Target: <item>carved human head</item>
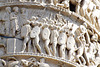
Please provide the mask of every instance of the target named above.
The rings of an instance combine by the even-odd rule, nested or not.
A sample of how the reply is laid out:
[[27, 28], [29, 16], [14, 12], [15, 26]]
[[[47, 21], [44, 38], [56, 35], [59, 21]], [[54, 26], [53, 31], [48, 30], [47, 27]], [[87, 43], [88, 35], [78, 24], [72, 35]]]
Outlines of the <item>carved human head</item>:
[[21, 13], [25, 13], [26, 11], [25, 7], [24, 9], [23, 7], [21, 10]]
[[13, 8], [14, 12], [18, 12], [18, 7], [15, 7]]
[[6, 7], [6, 11], [9, 12], [11, 12], [11, 7]]

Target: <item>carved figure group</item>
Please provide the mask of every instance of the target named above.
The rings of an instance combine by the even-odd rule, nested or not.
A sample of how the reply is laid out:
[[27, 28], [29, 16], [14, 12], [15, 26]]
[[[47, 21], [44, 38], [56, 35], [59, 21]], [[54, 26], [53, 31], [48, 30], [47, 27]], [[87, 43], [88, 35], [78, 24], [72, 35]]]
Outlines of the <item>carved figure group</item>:
[[[20, 27], [21, 37], [23, 42], [22, 47], [21, 53], [28, 52], [32, 49], [31, 48], [36, 52], [32, 52], [34, 53], [45, 53], [51, 56], [57, 56], [63, 58], [61, 59], [66, 59], [67, 56], [69, 61], [73, 61], [77, 62], [82, 65], [94, 65], [96, 64], [95, 61], [99, 64], [100, 63], [99, 59], [100, 55], [99, 51], [100, 53], [99, 45], [100, 45], [98, 40], [99, 40], [98, 34], [94, 31], [94, 29], [89, 26], [90, 25], [84, 22], [82, 25], [80, 25], [75, 31], [74, 27], [75, 29], [73, 22], [72, 24], [65, 20], [64, 19], [60, 14], [57, 14], [53, 17], [55, 18], [53, 22], [53, 20], [46, 17], [47, 18], [42, 18], [42, 21], [40, 21], [39, 22], [38, 17], [32, 16], [32, 18], [28, 20], [26, 10], [27, 9], [23, 8], [21, 10], [21, 25], [18, 25], [19, 22], [18, 13], [19, 10], [18, 7], [14, 7], [13, 10], [15, 12], [10, 12], [12, 11], [10, 7], [6, 7], [6, 12], [2, 18], [0, 22], [4, 22], [2, 23], [0, 24], [2, 28], [3, 27], [2, 24], [4, 23], [4, 28], [1, 29], [5, 29], [5, 31], [1, 30], [0, 31], [4, 31], [2, 32], [0, 32], [1, 35], [6, 34], [6, 36], [10, 36], [14, 37], [16, 36], [16, 32], [20, 30], [19, 29]], [[22, 59], [21, 61], [25, 66], [29, 66], [34, 63], [30, 61], [32, 59], [28, 60]], [[41, 62], [36, 63], [41, 66], [39, 67], [49, 67], [49, 65], [48, 64], [44, 64], [44, 60], [41, 60]], [[96, 16], [95, 15], [96, 11], [94, 9], [94, 13], [90, 15], [93, 22], [95, 21], [94, 18], [100, 18]], [[87, 10], [87, 8], [90, 10], [88, 11], [93, 11], [94, 5], [91, 9], [90, 7], [89, 9], [87, 5], [86, 9], [85, 7], [80, 10], [82, 11]], [[17, 64], [19, 64], [19, 61], [13, 61], [15, 62], [10, 62], [12, 63], [8, 66], [10, 67], [15, 65], [13, 65], [14, 63], [17, 67]], [[76, 1], [72, 1], [72, 3], [77, 5], [77, 7], [79, 7], [80, 6], [76, 4]], [[84, 12], [82, 16], [90, 17], [86, 15]], [[30, 48], [29, 46], [27, 52], [27, 45], [33, 46]], [[74, 36], [75, 33], [78, 36]], [[79, 5], [80, 0], [78, 2]], [[57, 4], [60, 6], [62, 5]], [[82, 8], [84, 6], [83, 4]], [[60, 47], [59, 48], [59, 49], [56, 48]], [[78, 8], [77, 10], [78, 13]], [[99, 12], [98, 10], [97, 12]], [[14, 48], [16, 48], [15, 46]], [[98, 20], [99, 22], [99, 19]], [[42, 49], [43, 48], [45, 49]]]
[[[10, 7], [6, 7], [6, 12], [3, 17], [2, 19], [4, 22], [5, 31], [6, 31], [5, 34], [8, 35], [10, 34], [10, 28], [9, 30], [10, 24], [10, 20], [11, 8]], [[4, 34], [4, 31], [2, 31], [3, 32]], [[2, 29], [3, 29], [3, 28], [2, 27]]]
[[[23, 46], [24, 50], [21, 50], [24, 52], [26, 48], [26, 44], [30, 42], [31, 41], [33, 46], [35, 47], [36, 52], [42, 53], [44, 51], [41, 48], [41, 46], [45, 45], [44, 46], [45, 49], [44, 49], [47, 54], [51, 56], [52, 55], [57, 56], [57, 52], [61, 58], [64, 59], [66, 58], [66, 50], [68, 54], [67, 53], [68, 60], [77, 62], [77, 61], [82, 65], [86, 65], [87, 62], [87, 65], [95, 64], [95, 56], [96, 58], [95, 54], [97, 53], [95, 46], [96, 47], [96, 43], [98, 44], [97, 42], [98, 38], [97, 34], [94, 34], [87, 23], [83, 23], [83, 25], [81, 25], [76, 29], [77, 37], [74, 37], [75, 32], [74, 31], [74, 24], [69, 25], [71, 24], [70, 23], [66, 21], [66, 25], [64, 25], [60, 28], [57, 26], [53, 25], [49, 25], [49, 22], [47, 25], [45, 22], [47, 19], [43, 19], [44, 21], [44, 23], [41, 24], [37, 19], [36, 21], [36, 17], [33, 16], [32, 20], [28, 20], [29, 24], [26, 24], [30, 26], [29, 27], [30, 31], [28, 33], [27, 31], [27, 36], [24, 37], [22, 34], [23, 38], [24, 38]], [[43, 45], [39, 43], [42, 41], [41, 40], [43, 41]], [[57, 50], [58, 45], [61, 48]], [[27, 40], [25, 40], [25, 37], [26, 37], [28, 36]], [[24, 29], [21, 31], [23, 34]], [[92, 57], [92, 58], [89, 56], [90, 54]], [[62, 20], [58, 20], [56, 21], [60, 21]], [[25, 29], [25, 32], [27, 29], [29, 28]], [[92, 36], [92, 38], [89, 37]], [[22, 28], [24, 27], [23, 25]], [[94, 43], [95, 45], [93, 45]], [[30, 44], [31, 46], [31, 43]], [[95, 48], [92, 48], [93, 47]], [[94, 55], [91, 55], [92, 54]]]
[[[100, 3], [99, 5], [100, 1], [98, 0], [88, 0], [90, 1], [86, 0], [47, 0], [49, 1], [43, 0], [33, 0], [35, 1], [29, 0], [19, 0], [19, 2], [34, 2], [39, 3], [43, 5], [50, 3], [48, 4], [53, 5], [54, 5], [65, 8], [69, 10], [71, 10], [71, 6], [74, 5], [75, 7], [74, 8], [75, 10], [74, 11], [84, 17], [92, 24], [96, 27], [98, 27], [96, 28], [100, 31], [99, 27], [100, 29], [99, 17], [100, 15], [96, 13], [100, 13], [100, 6], [99, 8]], [[7, 0], [7, 2], [17, 2], [14, 0], [15, 1], [11, 0]]]
[[67, 36], [65, 32], [61, 31], [59, 35], [58, 42], [58, 43], [60, 46], [60, 57], [65, 58], [65, 50], [66, 46]]
[[[45, 62], [45, 58], [40, 58], [39, 62], [36, 58], [32, 57], [27, 59], [21, 59], [21, 60], [17, 60], [15, 57], [11, 57], [10, 59], [12, 60], [8, 60], [8, 63], [6, 64], [7, 67], [21, 67], [22, 65], [23, 67], [50, 67], [50, 65]], [[4, 61], [3, 59], [1, 59], [1, 63], [6, 63], [6, 61]], [[1, 66], [4, 67], [4, 66]], [[5, 64], [4, 64], [5, 65]]]
[[[35, 51], [36, 52], [42, 53], [43, 51], [43, 49], [41, 49], [41, 46], [45, 45], [44, 46], [44, 50], [47, 54], [51, 56], [52, 55], [57, 56], [57, 53], [60, 54], [58, 55], [64, 59], [66, 55], [65, 51], [66, 51], [67, 48], [69, 51], [69, 57], [71, 60], [72, 56], [71, 58], [72, 54], [73, 56], [76, 54], [73, 52], [75, 52], [76, 47], [75, 47], [76, 45], [75, 40], [73, 36], [74, 36], [73, 31], [74, 30], [70, 29], [66, 30], [65, 27], [69, 25], [65, 24], [67, 25], [62, 26], [61, 30], [59, 27], [60, 26], [51, 25], [50, 26], [48, 22], [48, 24], [39, 22], [40, 21], [36, 20], [36, 17], [32, 16], [31, 20], [28, 20], [29, 24], [22, 26], [21, 32], [21, 36], [24, 40], [23, 41], [23, 45], [22, 52], [25, 52], [26, 48], [26, 46], [27, 44], [33, 46], [33, 48]], [[59, 51], [57, 50], [58, 44], [60, 47]], [[70, 40], [70, 38], [73, 42], [71, 44]], [[43, 41], [43, 45], [39, 42]], [[57, 21], [62, 21], [61, 17], [60, 20]], [[45, 23], [45, 19], [43, 19], [44, 21]], [[70, 32], [67, 34], [65, 33]], [[73, 23], [72, 26], [73, 28]], [[67, 23], [67, 21], [65, 22]], [[50, 45], [51, 43], [51, 47]], [[74, 53], [74, 55], [73, 55], [73, 53]]]
[[6, 8], [6, 12], [3, 16], [1, 20], [3, 24], [4, 22], [4, 25], [2, 27], [3, 30], [1, 30], [2, 32], [0, 34], [4, 35], [5, 34], [7, 36], [11, 36], [15, 37], [16, 33], [15, 33], [18, 29], [19, 28], [18, 23], [18, 16], [17, 18], [18, 12], [18, 7], [14, 7], [13, 10], [15, 12], [11, 12], [11, 7], [6, 7], [5, 10]]

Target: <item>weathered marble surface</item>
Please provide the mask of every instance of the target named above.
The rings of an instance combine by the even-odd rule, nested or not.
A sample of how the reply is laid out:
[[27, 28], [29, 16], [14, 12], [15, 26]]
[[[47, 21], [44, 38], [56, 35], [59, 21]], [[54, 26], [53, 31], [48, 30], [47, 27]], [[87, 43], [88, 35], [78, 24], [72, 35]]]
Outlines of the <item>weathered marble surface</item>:
[[[100, 1], [98, 0], [50, 0], [10, 0], [4, 1], [0, 0], [0, 26], [0, 63], [1, 67], [68, 67], [83, 67], [87, 66], [88, 67], [97, 67], [100, 63], [100, 32], [99, 15], [100, 9], [99, 4], [100, 6]], [[54, 59], [53, 60], [48, 59], [50, 58]], [[56, 58], [61, 58], [57, 60], [56, 59]], [[27, 56], [25, 55], [23, 54], [27, 54]], [[60, 61], [63, 60], [63, 62]], [[16, 4], [18, 5], [13, 5]], [[31, 55], [32, 53], [32, 57]], [[43, 58], [42, 56], [43, 54]]]

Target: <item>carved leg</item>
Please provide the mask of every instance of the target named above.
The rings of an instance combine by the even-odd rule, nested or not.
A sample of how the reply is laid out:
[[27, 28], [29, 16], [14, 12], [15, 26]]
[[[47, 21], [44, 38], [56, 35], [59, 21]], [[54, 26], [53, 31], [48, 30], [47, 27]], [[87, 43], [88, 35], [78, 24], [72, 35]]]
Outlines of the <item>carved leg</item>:
[[78, 61], [80, 65], [82, 64], [80, 59], [79, 58], [81, 57], [77, 56], [76, 59], [76, 61]]
[[32, 42], [33, 46], [33, 52], [36, 53], [37, 53], [37, 50], [34, 44], [35, 44], [35, 40], [33, 38]]
[[81, 64], [85, 65], [86, 63], [86, 61], [83, 56], [81, 56], [82, 60], [83, 63]]
[[69, 60], [72, 61], [73, 60], [73, 56], [74, 50], [72, 48], [69, 52]]
[[15, 67], [15, 65], [16, 65], [20, 62], [18, 61], [12, 61], [14, 62], [9, 62], [8, 65], [8, 67]]
[[56, 50], [57, 42], [55, 42], [52, 44], [53, 54], [55, 57], [57, 52], [56, 53], [57, 48]]
[[21, 52], [24, 52], [26, 48], [26, 43], [29, 41], [30, 37], [28, 36], [24, 39], [23, 43], [23, 47]]
[[47, 54], [51, 55], [51, 53], [49, 47], [49, 42], [51, 41], [47, 40], [45, 42], [45, 46], [44, 47], [47, 53]]
[[65, 59], [65, 45], [61, 45], [60, 48], [60, 57], [63, 59]]
[[35, 45], [38, 51], [41, 53], [41, 48], [39, 44], [39, 37], [36, 37], [35, 40]]
[[85, 52], [85, 57], [87, 65], [90, 65], [89, 56], [91, 54], [89, 54]]
[[28, 52], [31, 52], [31, 40], [29, 40], [28, 45]]
[[8, 35], [9, 35], [9, 31], [11, 30], [9, 30], [10, 24], [10, 23], [11, 22], [7, 21], [3, 24], [5, 24], [5, 34]]
[[16, 36], [15, 35], [16, 28], [14, 26], [12, 29], [12, 36]]

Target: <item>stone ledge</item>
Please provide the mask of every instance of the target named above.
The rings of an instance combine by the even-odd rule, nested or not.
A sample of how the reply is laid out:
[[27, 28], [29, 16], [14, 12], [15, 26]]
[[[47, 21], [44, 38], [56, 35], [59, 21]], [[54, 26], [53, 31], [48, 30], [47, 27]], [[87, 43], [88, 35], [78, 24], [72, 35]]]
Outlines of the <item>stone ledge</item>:
[[35, 53], [30, 53], [24, 52], [26, 53], [11, 53], [0, 56], [0, 58], [4, 58], [13, 57], [11, 56], [15, 57], [19, 56], [18, 57], [22, 56], [31, 57], [29, 56], [34, 57], [43, 58], [47, 59], [51, 59], [55, 61], [59, 61], [59, 62], [67, 64], [72, 66], [73, 67], [79, 67], [79, 65], [73, 62], [69, 61], [65, 59], [61, 59], [60, 57], [50, 56], [46, 54], [41, 54], [37, 53], [39, 54]]

